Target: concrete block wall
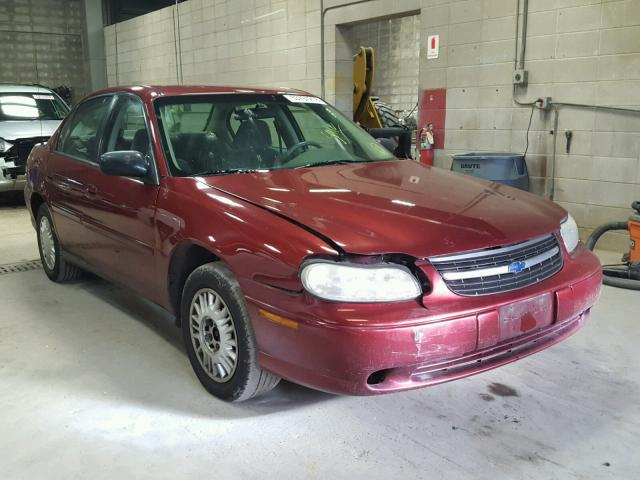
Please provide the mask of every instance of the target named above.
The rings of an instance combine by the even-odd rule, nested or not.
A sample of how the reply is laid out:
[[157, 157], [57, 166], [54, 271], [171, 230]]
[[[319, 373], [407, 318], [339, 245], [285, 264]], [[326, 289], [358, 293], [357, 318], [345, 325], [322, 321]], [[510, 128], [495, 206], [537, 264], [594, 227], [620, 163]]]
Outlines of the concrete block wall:
[[[436, 152], [436, 164], [449, 167], [451, 154], [474, 150], [523, 152], [526, 144], [526, 131], [531, 113], [530, 107], [515, 105], [511, 81], [516, 48], [516, 0], [473, 0], [459, 1], [425, 0], [422, 7], [431, 13], [422, 17], [424, 35], [440, 34], [442, 49], [439, 60], [421, 60], [421, 88], [447, 88], [446, 150]], [[640, 108], [640, 2], [636, 0], [530, 0], [525, 63], [529, 76], [529, 87], [516, 89], [516, 98], [525, 103], [547, 95], [559, 102]], [[555, 200], [575, 216], [584, 238], [598, 225], [608, 221], [625, 220], [628, 216], [630, 203], [640, 198], [640, 114], [563, 106], [558, 111]], [[551, 189], [554, 113], [534, 110], [529, 137], [528, 163], [535, 192], [547, 196]], [[622, 251], [628, 248], [626, 236], [610, 234], [602, 240], [605, 247]], [[566, 130], [573, 131], [570, 152], [566, 151]]]
[[89, 84], [88, 73], [85, 63], [84, 40], [84, 8], [82, 0], [7, 0], [0, 3], [0, 42], [2, 54], [2, 66], [0, 70], [0, 82], [11, 83], [39, 83], [52, 87], [63, 85], [70, 87], [76, 100], [88, 93]]
[[[419, 90], [442, 88], [447, 89], [446, 148], [436, 151], [436, 165], [449, 168], [451, 154], [472, 151], [524, 151], [527, 143], [527, 128], [531, 117], [531, 128], [528, 137], [528, 161], [534, 191], [541, 195], [550, 195], [554, 141], [557, 149], [555, 169], [555, 200], [577, 217], [583, 238], [601, 222], [626, 219], [631, 201], [640, 198], [640, 117], [636, 114], [564, 106], [559, 109], [557, 130], [554, 113], [535, 110], [515, 103], [512, 81], [516, 49], [516, 0], [374, 0], [352, 5], [346, 0], [324, 0], [324, 29], [321, 33], [320, 0], [191, 0], [172, 7], [104, 29], [109, 84], [144, 83], [207, 83], [298, 87], [321, 95], [349, 115], [352, 108], [352, 47], [349, 32], [363, 23], [419, 15]], [[525, 61], [530, 78], [529, 87], [516, 89], [515, 98], [525, 103], [547, 95], [557, 102], [640, 107], [640, 0], [530, 0]], [[426, 59], [426, 41], [429, 34], [439, 34], [441, 45], [439, 59]], [[608, 247], [623, 250], [627, 246], [622, 234], [605, 239]], [[573, 131], [570, 153], [566, 153], [565, 130]], [[324, 53], [324, 83], [320, 61]]]
[[109, 84], [149, 83], [222, 84], [253, 86], [292, 86], [320, 94], [320, 2], [299, 0], [190, 0], [175, 7], [170, 7], [105, 28], [106, 53]]

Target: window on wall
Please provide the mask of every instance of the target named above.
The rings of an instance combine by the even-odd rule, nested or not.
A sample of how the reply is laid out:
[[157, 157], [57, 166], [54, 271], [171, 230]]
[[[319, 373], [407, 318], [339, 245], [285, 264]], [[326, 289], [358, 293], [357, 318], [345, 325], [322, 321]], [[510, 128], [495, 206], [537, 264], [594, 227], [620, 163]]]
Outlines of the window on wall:
[[[103, 5], [105, 24], [110, 25], [121, 22], [176, 4], [176, 0], [104, 0]], [[179, 4], [187, 0], [178, 0]]]

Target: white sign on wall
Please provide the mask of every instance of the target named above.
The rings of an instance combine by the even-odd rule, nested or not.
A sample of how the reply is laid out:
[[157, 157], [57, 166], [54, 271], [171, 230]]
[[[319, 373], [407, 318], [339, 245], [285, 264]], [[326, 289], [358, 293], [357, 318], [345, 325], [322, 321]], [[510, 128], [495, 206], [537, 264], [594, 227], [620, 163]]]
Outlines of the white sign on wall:
[[427, 59], [437, 59], [439, 56], [439, 35], [428, 35], [427, 54]]

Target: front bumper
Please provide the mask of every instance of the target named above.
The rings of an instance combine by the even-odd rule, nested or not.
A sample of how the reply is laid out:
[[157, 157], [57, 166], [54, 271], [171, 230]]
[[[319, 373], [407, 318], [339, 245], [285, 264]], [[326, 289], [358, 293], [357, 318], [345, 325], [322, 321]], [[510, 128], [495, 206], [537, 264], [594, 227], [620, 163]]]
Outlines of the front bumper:
[[[340, 394], [366, 395], [412, 389], [444, 382], [489, 370], [549, 347], [571, 335], [583, 325], [599, 295], [601, 286], [601, 269], [598, 260], [582, 246], [568, 259], [560, 273], [542, 282], [513, 292], [473, 298], [446, 295], [433, 272], [428, 273], [433, 285], [433, 306], [403, 304], [367, 306], [331, 304], [311, 300], [307, 297], [266, 304], [249, 297], [248, 304], [260, 350], [259, 360], [262, 367], [284, 378], [313, 388]], [[550, 324], [507, 338], [501, 338], [499, 312], [500, 307], [548, 293], [552, 296], [553, 317]], [[287, 326], [270, 321], [259, 313], [260, 308], [297, 321]], [[273, 305], [288, 305], [287, 310], [276, 309]], [[395, 316], [397, 321], [387, 322], [389, 315]], [[292, 307], [297, 303], [305, 303], [301, 308]]]

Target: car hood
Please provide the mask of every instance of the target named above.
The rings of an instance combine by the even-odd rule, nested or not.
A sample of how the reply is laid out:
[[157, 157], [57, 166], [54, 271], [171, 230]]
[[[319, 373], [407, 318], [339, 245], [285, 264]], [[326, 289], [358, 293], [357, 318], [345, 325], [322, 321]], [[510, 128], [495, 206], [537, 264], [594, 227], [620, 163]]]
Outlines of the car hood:
[[0, 138], [9, 141], [19, 139], [35, 137], [49, 137], [53, 134], [60, 124], [61, 120], [54, 120], [30, 121], [26, 120], [24, 121], [4, 121], [0, 122]]
[[558, 230], [566, 212], [555, 204], [534, 195], [504, 185], [450, 172], [439, 168], [425, 166], [410, 160], [390, 161], [281, 170], [210, 177], [200, 179], [210, 186], [287, 217], [328, 238], [348, 253], [361, 254], [401, 253], [418, 257], [425, 257], [515, 243]]

